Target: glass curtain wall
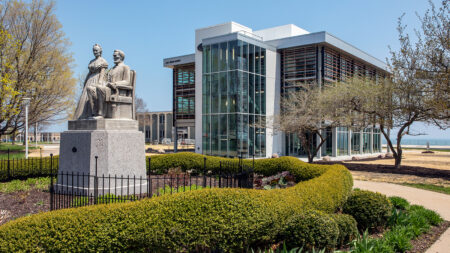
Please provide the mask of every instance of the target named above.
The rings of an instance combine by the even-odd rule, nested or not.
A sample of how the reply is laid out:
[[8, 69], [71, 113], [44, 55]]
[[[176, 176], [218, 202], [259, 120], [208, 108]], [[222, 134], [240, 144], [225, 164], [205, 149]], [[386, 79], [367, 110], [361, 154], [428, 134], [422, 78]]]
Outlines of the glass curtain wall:
[[348, 155], [348, 131], [347, 127], [337, 127], [337, 154], [338, 156], [343, 155]]
[[360, 139], [361, 137], [360, 130], [356, 129], [353, 129], [352, 133], [351, 146], [351, 153], [354, 154], [360, 154], [361, 150], [360, 151], [361, 143]]
[[264, 124], [266, 119], [265, 96], [266, 83], [265, 72], [265, 49], [240, 40], [235, 40], [226, 42], [203, 46], [202, 113], [202, 136], [203, 154], [233, 157], [249, 157], [253, 154], [257, 157], [265, 157], [266, 134]]
[[381, 152], [381, 132], [379, 128], [374, 128], [373, 131], [373, 152]]
[[370, 151], [371, 144], [372, 146], [370, 135], [371, 137], [371, 128], [365, 128], [363, 131], [363, 153], [370, 153], [371, 149]]

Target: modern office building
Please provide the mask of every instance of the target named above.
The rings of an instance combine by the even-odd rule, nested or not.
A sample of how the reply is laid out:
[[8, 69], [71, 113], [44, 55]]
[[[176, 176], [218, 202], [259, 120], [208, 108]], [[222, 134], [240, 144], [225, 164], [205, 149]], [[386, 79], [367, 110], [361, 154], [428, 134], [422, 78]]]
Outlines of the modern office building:
[[[250, 28], [234, 22], [227, 23], [195, 30], [195, 54], [164, 59], [164, 66], [173, 69], [174, 102], [175, 127], [185, 124], [195, 128], [195, 148], [197, 153], [232, 157], [243, 156], [267, 157], [273, 154], [302, 156], [305, 152], [296, 136], [282, 133], [265, 126], [267, 120], [280, 113], [280, 99], [285, 93], [299, 88], [306, 82], [316, 82], [318, 86], [327, 83], [341, 81], [356, 75], [382, 82], [388, 74], [386, 64], [336, 37], [326, 32], [311, 33], [292, 24], [254, 31]], [[378, 128], [368, 128], [361, 130], [344, 127], [326, 129], [327, 141], [322, 147], [318, 155], [339, 156], [381, 152], [381, 136]]]

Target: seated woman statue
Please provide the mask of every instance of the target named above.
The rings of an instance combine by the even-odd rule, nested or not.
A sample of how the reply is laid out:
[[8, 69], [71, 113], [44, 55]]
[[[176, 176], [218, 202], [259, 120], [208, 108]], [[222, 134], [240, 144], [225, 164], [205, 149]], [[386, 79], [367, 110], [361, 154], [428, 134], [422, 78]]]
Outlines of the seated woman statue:
[[89, 87], [93, 87], [102, 86], [106, 85], [106, 69], [108, 68], [108, 64], [106, 60], [102, 57], [102, 47], [98, 44], [93, 45], [93, 52], [95, 59], [91, 60], [88, 66], [89, 72], [86, 77], [84, 84], [83, 90], [80, 98], [74, 115], [74, 119], [84, 119], [92, 117], [97, 114], [98, 108], [96, 94], [88, 94], [90, 91]]

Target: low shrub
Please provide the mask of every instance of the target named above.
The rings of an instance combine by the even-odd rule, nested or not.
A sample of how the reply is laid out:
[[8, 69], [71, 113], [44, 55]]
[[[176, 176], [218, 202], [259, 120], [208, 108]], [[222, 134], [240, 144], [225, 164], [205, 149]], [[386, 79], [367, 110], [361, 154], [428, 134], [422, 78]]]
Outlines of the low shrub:
[[363, 190], [359, 190], [357, 191], [353, 191], [344, 206], [343, 212], [350, 215], [354, 217], [357, 222], [358, 228], [361, 232], [369, 228], [369, 231], [373, 231], [386, 225], [392, 211], [392, 206], [386, 196], [381, 194]]
[[301, 247], [310, 250], [314, 248], [325, 248], [331, 250], [336, 246], [339, 235], [339, 228], [337, 223], [333, 217], [322, 212], [312, 210], [308, 210], [292, 216], [286, 222], [280, 239], [284, 241], [287, 247]]
[[[43, 157], [45, 158], [11, 159], [9, 161], [9, 166], [8, 164], [8, 160], [0, 160], [0, 181], [7, 181], [15, 179], [25, 179], [33, 177], [38, 177], [49, 176], [51, 171], [50, 169], [52, 161], [50, 157]], [[57, 172], [59, 157], [54, 155], [53, 160], [53, 173]]]
[[339, 234], [337, 240], [337, 246], [340, 247], [346, 245], [356, 238], [359, 235], [357, 227], [357, 223], [355, 219], [350, 215], [344, 214], [334, 214], [330, 216], [335, 220], [339, 230]]
[[[281, 166], [274, 174], [287, 170], [300, 181], [307, 178], [314, 178], [299, 183], [293, 187], [268, 191], [245, 189], [215, 188], [168, 195], [126, 203], [90, 206], [81, 208], [60, 210], [23, 217], [0, 226], [0, 252], [35, 251], [89, 251], [93, 249], [100, 251], [147, 251], [154, 252], [178, 251], [187, 252], [220, 249], [226, 252], [242, 251], [251, 247], [275, 243], [285, 229], [290, 218], [303, 214], [305, 210], [317, 210], [310, 212], [321, 213], [315, 219], [327, 221], [338, 232], [337, 226], [327, 213], [332, 213], [341, 208], [351, 191], [352, 185], [352, 176], [343, 165], [309, 165], [294, 158], [277, 158], [270, 161], [280, 161]], [[324, 238], [319, 240], [330, 246], [334, 241]], [[313, 245], [320, 239], [315, 239], [307, 245]], [[336, 238], [338, 233], [333, 233]]]
[[406, 210], [410, 206], [409, 202], [405, 199], [400, 197], [394, 196], [390, 196], [389, 199], [394, 208], [401, 210]]
[[389, 225], [390, 229], [384, 234], [382, 238], [376, 239], [369, 238], [367, 230], [365, 231], [363, 235], [355, 240], [351, 242], [350, 252], [356, 253], [369, 252], [384, 252], [388, 253], [401, 252], [405, 252], [412, 249], [411, 240], [428, 231], [432, 225], [438, 225], [442, 220], [438, 214], [421, 206], [411, 205], [404, 199], [397, 197], [392, 197], [389, 199], [393, 199], [394, 205], [391, 218], [389, 220]]
[[439, 225], [443, 220], [440, 216], [440, 215], [435, 212], [431, 210], [425, 209], [423, 206], [413, 205], [409, 208], [409, 211], [411, 214], [423, 217], [430, 225], [435, 226]]

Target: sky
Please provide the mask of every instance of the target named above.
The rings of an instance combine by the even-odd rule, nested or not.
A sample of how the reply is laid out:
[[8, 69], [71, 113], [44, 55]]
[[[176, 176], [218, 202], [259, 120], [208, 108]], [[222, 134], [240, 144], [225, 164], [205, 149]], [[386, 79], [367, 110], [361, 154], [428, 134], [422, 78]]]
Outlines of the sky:
[[[145, 100], [150, 111], [172, 111], [172, 70], [162, 66], [164, 58], [194, 53], [195, 29], [231, 21], [236, 22], [256, 30], [287, 24], [294, 24], [310, 32], [326, 31], [379, 59], [385, 61], [389, 54], [389, 45], [394, 49], [398, 48], [397, 20], [405, 12], [404, 23], [408, 25], [409, 31], [420, 26], [415, 13], [422, 15], [429, 5], [427, 0], [391, 0], [363, 1], [359, 0], [323, 1], [292, 0], [280, 1], [261, 0], [257, 1], [228, 0], [224, 1], [185, 1], [103, 0], [78, 0], [74, 1], [60, 0], [56, 2], [56, 15], [62, 25], [62, 29], [72, 44], [70, 48], [74, 58], [73, 69], [76, 77], [86, 74], [89, 61], [93, 59], [92, 47], [96, 42], [103, 47], [103, 57], [113, 66], [112, 54], [114, 49], [121, 49], [126, 53], [125, 63], [137, 72], [137, 95]], [[450, 138], [450, 130], [440, 131], [436, 128], [419, 124], [417, 130], [425, 130], [430, 134], [425, 138]], [[66, 123], [49, 127], [50, 131], [66, 131]], [[434, 4], [439, 5], [439, 0], [433, 0]]]

